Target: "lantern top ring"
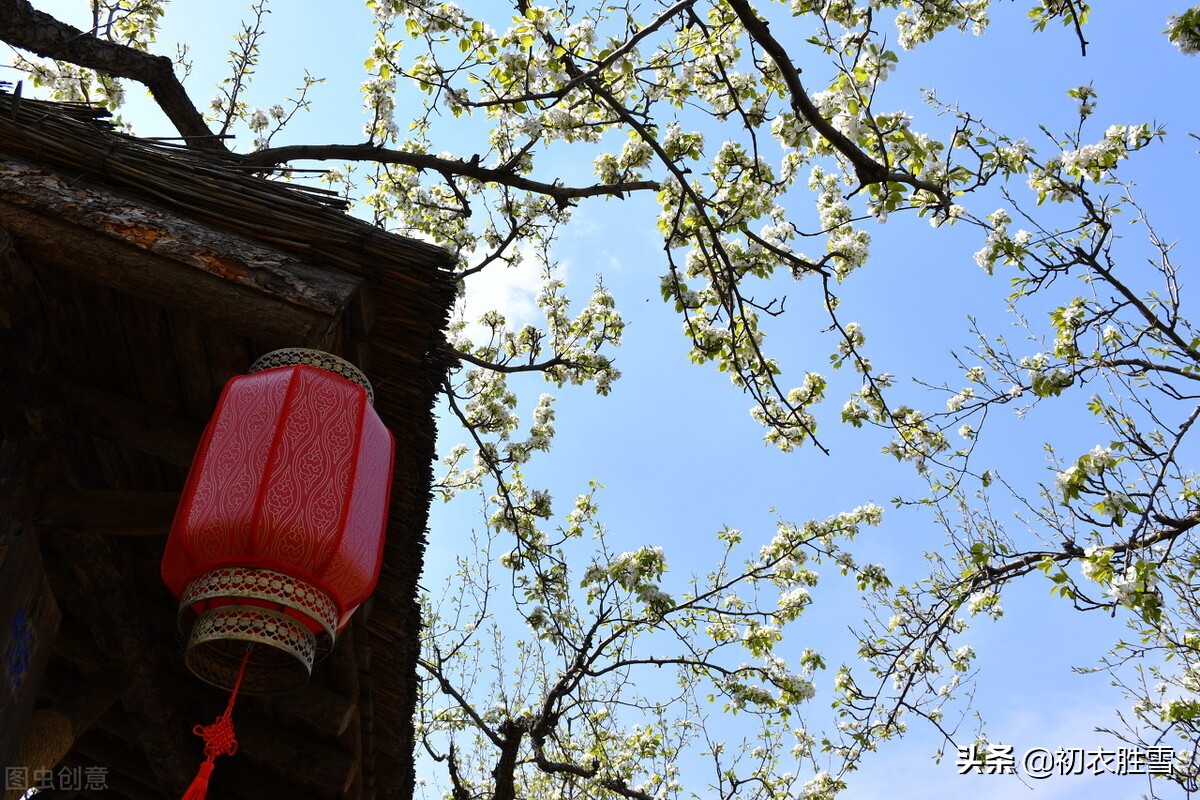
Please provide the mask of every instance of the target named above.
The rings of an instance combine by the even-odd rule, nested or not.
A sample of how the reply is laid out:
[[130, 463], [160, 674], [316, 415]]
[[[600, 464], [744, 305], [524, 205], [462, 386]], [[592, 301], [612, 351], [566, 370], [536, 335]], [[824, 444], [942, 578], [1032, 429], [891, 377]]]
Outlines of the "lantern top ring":
[[335, 374], [363, 388], [370, 404], [374, 404], [374, 393], [373, 388], [366, 376], [357, 366], [340, 357], [321, 350], [309, 348], [292, 347], [275, 350], [262, 355], [250, 366], [249, 373], [287, 366], [302, 365], [315, 367]]
[[180, 597], [180, 614], [198, 603], [224, 598], [251, 598], [268, 601], [298, 611], [319, 624], [331, 640], [335, 635], [339, 614], [337, 605], [326, 593], [302, 580], [274, 570], [259, 568], [225, 567], [212, 570], [191, 581]]

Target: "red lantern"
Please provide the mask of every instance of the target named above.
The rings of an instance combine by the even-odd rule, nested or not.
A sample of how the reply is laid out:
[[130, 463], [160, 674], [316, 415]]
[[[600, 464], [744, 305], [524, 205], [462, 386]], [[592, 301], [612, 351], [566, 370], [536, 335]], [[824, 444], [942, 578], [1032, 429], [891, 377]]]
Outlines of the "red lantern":
[[335, 636], [375, 587], [381, 559], [392, 471], [393, 439], [374, 410], [371, 386], [356, 367], [334, 356], [314, 350], [291, 349], [272, 352], [255, 362], [249, 375], [235, 377], [226, 385], [194, 459], [168, 541], [161, 570], [165, 583], [180, 600], [180, 625], [190, 636], [185, 658], [189, 668], [200, 678], [223, 689], [233, 688], [245, 657], [243, 693], [296, 690], [307, 681], [316, 658], [331, 648]]

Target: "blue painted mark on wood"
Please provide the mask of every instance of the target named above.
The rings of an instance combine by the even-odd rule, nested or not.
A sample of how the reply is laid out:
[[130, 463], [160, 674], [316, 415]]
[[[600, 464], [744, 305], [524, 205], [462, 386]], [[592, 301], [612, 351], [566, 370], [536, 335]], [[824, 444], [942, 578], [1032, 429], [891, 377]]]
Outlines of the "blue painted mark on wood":
[[27, 616], [24, 607], [18, 609], [12, 621], [8, 647], [4, 655], [4, 663], [10, 684], [15, 688], [19, 689], [24, 682], [25, 673], [29, 670], [32, 652], [34, 648], [35, 639], [33, 626]]

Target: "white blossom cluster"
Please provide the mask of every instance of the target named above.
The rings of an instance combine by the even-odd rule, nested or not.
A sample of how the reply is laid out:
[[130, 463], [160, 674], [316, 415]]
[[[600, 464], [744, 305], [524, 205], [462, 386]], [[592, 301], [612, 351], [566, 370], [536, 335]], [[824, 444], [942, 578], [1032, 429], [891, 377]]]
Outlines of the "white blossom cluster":
[[896, 437], [884, 447], [883, 451], [899, 460], [912, 462], [917, 470], [923, 474], [928, 469], [927, 462], [929, 458], [948, 449], [949, 444], [944, 433], [929, 422], [924, 413], [917, 409], [906, 405], [901, 405], [890, 412], [890, 422], [896, 433]]
[[623, 146], [619, 154], [603, 153], [594, 160], [594, 171], [601, 183], [611, 184], [639, 179], [646, 168], [650, 166], [654, 153], [649, 144], [639, 136], [631, 136]]
[[381, 142], [394, 142], [400, 133], [395, 118], [395, 107], [396, 85], [394, 76], [384, 77], [375, 74], [362, 83], [363, 104], [369, 120], [364, 126], [363, 133], [371, 140]]
[[662, 547], [644, 546], [637, 550], [624, 552], [613, 558], [607, 564], [593, 563], [584, 574], [583, 585], [587, 588], [589, 602], [603, 595], [611, 583], [628, 592], [633, 593], [649, 613], [660, 615], [666, 612], [675, 604], [673, 599], [657, 584], [668, 567]]
[[965, 387], [958, 393], [950, 397], [946, 403], [946, 411], [954, 413], [961, 411], [964, 406], [975, 397], [975, 390], [971, 387]]
[[65, 62], [38, 59], [30, 60], [18, 53], [13, 58], [13, 67], [26, 75], [33, 86], [46, 89], [55, 101], [95, 103], [115, 112], [125, 101], [125, 90], [122, 81], [115, 77]]
[[1112, 125], [1107, 129], [1103, 138], [1098, 142], [1067, 150], [1030, 171], [1028, 181], [1030, 188], [1037, 192], [1039, 199], [1048, 198], [1057, 203], [1063, 203], [1075, 197], [1077, 190], [1071, 180], [1078, 182], [1087, 181], [1101, 183], [1129, 154], [1144, 147], [1153, 139], [1161, 135], [1163, 131], [1151, 129], [1149, 124], [1133, 125]]
[[769, 675], [769, 679], [781, 692], [777, 700], [781, 705], [790, 706], [812, 699], [815, 695], [815, 688], [811, 680], [802, 675], [787, 672], [780, 666], [773, 665]]
[[1128, 566], [1122, 574], [1113, 577], [1108, 592], [1115, 602], [1123, 606], [1136, 609], [1142, 606], [1148, 596], [1155, 596], [1159, 577], [1156, 565], [1151, 562], [1139, 562]]
[[996, 264], [1019, 265], [1027, 253], [1033, 236], [1028, 230], [1019, 230], [1010, 237], [1008, 227], [1012, 221], [1011, 217], [1005, 209], [999, 209], [987, 217], [989, 224], [987, 238], [984, 245], [974, 256], [975, 262], [989, 274], [993, 273]]
[[853, 212], [842, 196], [840, 177], [826, 173], [820, 166], [813, 166], [809, 181], [809, 188], [817, 192], [817, 207], [822, 227], [827, 235], [826, 250], [834, 256], [832, 263], [839, 281], [865, 263], [869, 253], [870, 235], [865, 230], [855, 227], [852, 222]]
[[1084, 557], [1080, 564], [1081, 573], [1086, 579], [1098, 581], [1105, 571], [1110, 571], [1109, 564], [1114, 553], [1113, 549], [1097, 546], [1092, 546], [1085, 549]]
[[900, 47], [910, 50], [932, 39], [935, 35], [948, 28], [955, 27], [963, 32], [969, 27], [974, 35], [981, 35], [989, 23], [987, 11], [989, 0], [939, 0], [920, 2], [912, 0], [888, 0], [885, 5], [907, 9], [896, 16]]
[[1076, 150], [1064, 151], [1059, 158], [1060, 166], [1066, 174], [1076, 178], [1085, 178], [1097, 183], [1103, 174], [1115, 167], [1118, 162], [1128, 157], [1129, 153], [1145, 146], [1153, 136], [1149, 124], [1142, 124], [1137, 126], [1113, 125], [1106, 130], [1104, 137], [1100, 142], [1086, 145]]
[[804, 150], [812, 147], [814, 143], [812, 128], [808, 121], [790, 111], [784, 111], [776, 116], [772, 122], [771, 127], [772, 134], [778, 143], [783, 147], [792, 150]]
[[995, 152], [996, 159], [1001, 167], [1009, 174], [1023, 172], [1027, 169], [1028, 162], [1034, 151], [1027, 140], [1022, 138], [997, 148]]
[[368, 7], [372, 9], [375, 18], [383, 25], [390, 24], [398, 13], [402, 13], [411, 26], [409, 30], [416, 31], [427, 30], [437, 32], [442, 32], [462, 27], [469, 21], [466, 13], [457, 4], [438, 0], [368, 0]]
[[1182, 54], [1193, 56], [1200, 52], [1200, 5], [1192, 7], [1181, 13], [1171, 15], [1167, 21], [1167, 30], [1168, 36]]
[[[821, 115], [826, 119], [840, 132], [852, 141], [858, 140], [863, 133], [865, 121], [858, 111], [861, 100], [856, 86], [848, 81], [835, 82], [832, 88], [812, 94], [812, 101]], [[822, 139], [817, 142], [819, 150], [832, 152], [831, 146]]]
[[1053, 352], [1055, 357], [1064, 360], [1068, 363], [1074, 363], [1079, 358], [1079, 350], [1076, 341], [1079, 331], [1084, 325], [1088, 310], [1088, 303], [1086, 299], [1081, 297], [1076, 297], [1069, 303], [1052, 311], [1050, 315], [1051, 323], [1056, 331]]
[[763, 439], [767, 444], [775, 446], [782, 452], [792, 452], [798, 444], [806, 440], [816, 428], [816, 418], [812, 413], [800, 408], [787, 409], [774, 396], [768, 396], [751, 408], [750, 415], [757, 422], [768, 429]]
[[759, 558], [763, 563], [774, 564], [780, 577], [787, 582], [798, 582], [808, 586], [816, 585], [816, 573], [801, 568], [806, 560], [804, 548], [815, 542], [825, 552], [837, 551], [836, 540], [840, 539], [853, 540], [863, 526], [877, 527], [882, 521], [883, 511], [877, 504], [868, 503], [849, 511], [840, 513], [820, 521], [811, 520], [800, 526], [784, 523], [779, 524], [772, 540], [760, 549]]
[[1076, 497], [1086, 481], [1090, 478], [1096, 478], [1118, 463], [1118, 459], [1110, 448], [1097, 445], [1093, 450], [1079, 457], [1076, 462], [1065, 470], [1056, 473], [1055, 482], [1057, 488], [1066, 500]]
[[1003, 613], [999, 595], [989, 590], [973, 593], [968, 599], [966, 605], [969, 614], [973, 616], [983, 613], [994, 618], [999, 618]]

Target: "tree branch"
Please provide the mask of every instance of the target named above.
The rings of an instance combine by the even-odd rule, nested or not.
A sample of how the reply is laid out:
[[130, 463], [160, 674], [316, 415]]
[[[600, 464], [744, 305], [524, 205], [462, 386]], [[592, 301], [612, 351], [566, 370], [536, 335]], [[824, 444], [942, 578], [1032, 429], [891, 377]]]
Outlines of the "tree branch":
[[432, 170], [441, 174], [472, 178], [485, 183], [499, 184], [551, 197], [562, 209], [581, 198], [597, 196], [622, 197], [629, 192], [650, 190], [657, 191], [661, 188], [657, 181], [639, 181], [578, 187], [535, 181], [509, 170], [484, 167], [476, 160], [449, 159], [425, 154], [391, 149], [365, 144], [294, 145], [265, 149], [243, 156], [243, 163], [248, 166], [268, 168], [296, 160], [319, 160], [362, 161], [386, 164], [398, 164], [422, 170]]
[[[590, 80], [599, 78], [605, 70], [636, 49], [640, 42], [659, 30], [668, 22], [685, 11], [691, 12], [691, 8], [698, 0], [679, 0], [674, 5], [666, 9], [650, 23], [640, 28], [620, 45], [614, 49], [605, 57], [593, 62], [591, 69], [574, 74], [569, 81], [551, 91], [547, 91], [517, 95], [510, 95], [494, 100], [469, 101], [463, 103], [467, 108], [488, 108], [498, 106], [510, 106], [518, 102], [533, 103], [543, 101], [557, 101], [567, 96], [571, 91]], [[450, 88], [447, 82], [441, 82], [441, 86], [446, 89]]]
[[441, 691], [453, 699], [475, 724], [479, 731], [485, 735], [496, 747], [503, 747], [502, 737], [490, 728], [470, 703], [450, 682], [442, 671], [440, 663], [436, 665], [423, 659], [419, 659], [417, 663], [438, 682]]
[[[971, 588], [998, 583], [1029, 572], [1046, 558], [1056, 562], [1068, 561], [1081, 557], [1082, 553], [1077, 546], [1069, 544], [1059, 551], [1038, 551], [1030, 552], [994, 567], [986, 565], [967, 579]], [[1105, 546], [1116, 554], [1123, 554], [1131, 550], [1144, 548], [1163, 542], [1170, 542], [1200, 524], [1200, 512], [1196, 512], [1184, 518], [1174, 519], [1159, 516], [1155, 519], [1166, 527], [1126, 541]]]
[[0, 0], [0, 39], [13, 46], [43, 57], [64, 61], [117, 77], [135, 80], [147, 87], [160, 107], [191, 148], [226, 151], [221, 140], [210, 131], [202, 116], [175, 75], [171, 59], [154, 55], [91, 35], [33, 8], [29, 0]]
[[[678, 183], [679, 189], [701, 216], [715, 252], [703, 254], [710, 260], [719, 264], [721, 269], [710, 268], [710, 281], [714, 287], [720, 287], [723, 271], [730, 289], [720, 291], [720, 305], [728, 316], [729, 329], [732, 336], [744, 335], [734, 323], [736, 319], [745, 317], [738, 281], [729, 256], [722, 243], [725, 233], [711, 218], [709, 210], [712, 206], [689, 181], [686, 169], [667, 153], [651, 125], [641, 121], [597, 78], [586, 78], [584, 84], [599, 98], [646, 143]], [[807, 425], [781, 389], [768, 368], [761, 371], [786, 413], [782, 419], [769, 415], [767, 424], [778, 428], [793, 422], [804, 429], [808, 439], [826, 455], [829, 451], [820, 443], [812, 426]], [[764, 410], [768, 407], [762, 391], [753, 378], [747, 378], [743, 386]], [[752, 335], [748, 341], [758, 367], [766, 367], [768, 360]], [[567, 52], [562, 57], [567, 72], [574, 78], [585, 74]], [[735, 347], [731, 347], [733, 370], [742, 375], [754, 369], [743, 365]], [[551, 33], [542, 33], [543, 40], [552, 48], [561, 46]], [[694, 236], [697, 250], [703, 252], [702, 237]], [[791, 258], [777, 248], [771, 248], [776, 255]], [[668, 246], [667, 256], [670, 263], [672, 257]], [[675, 234], [668, 234], [668, 243]], [[682, 214], [683, 202], [677, 214]], [[801, 266], [807, 266], [808, 262], [802, 261]]]
[[[545, 755], [541, 744], [535, 741], [534, 748], [534, 762], [541, 771], [550, 774], [568, 774], [593, 781], [598, 771], [596, 768], [585, 768], [571, 763], [551, 761]], [[607, 778], [596, 781], [597, 785], [614, 793], [632, 800], [654, 800], [651, 795], [631, 787], [621, 778]]]
[[903, 172], [890, 171], [886, 164], [875, 161], [824, 117], [809, 96], [786, 49], [771, 33], [768, 24], [758, 16], [745, 0], [727, 0], [730, 7], [737, 15], [750, 37], [761, 46], [777, 66], [790, 94], [793, 111], [802, 117], [836, 150], [849, 160], [860, 183], [864, 185], [894, 182], [906, 184], [915, 189], [927, 191], [934, 195], [944, 207], [949, 207], [951, 201], [942, 187]]
[[546, 371], [557, 366], [563, 366], [572, 368], [580, 366], [578, 363], [556, 356], [543, 362], [512, 365], [505, 363], [490, 362], [476, 357], [464, 351], [451, 348], [450, 352], [457, 358], [483, 368], [496, 372], [509, 374], [523, 372]]
[[510, 719], [504, 721], [499, 729], [502, 739], [500, 746], [500, 756], [492, 772], [495, 782], [492, 800], [516, 800], [515, 777], [521, 741], [525, 732], [519, 723]]

